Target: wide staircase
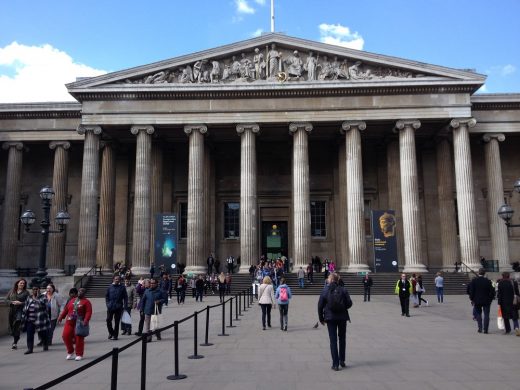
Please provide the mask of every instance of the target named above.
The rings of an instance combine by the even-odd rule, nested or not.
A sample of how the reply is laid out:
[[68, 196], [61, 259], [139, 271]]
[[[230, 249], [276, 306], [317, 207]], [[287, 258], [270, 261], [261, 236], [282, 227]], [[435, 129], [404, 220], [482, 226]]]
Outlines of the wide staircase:
[[[294, 295], [319, 295], [322, 290], [324, 283], [324, 273], [314, 274], [314, 283], [310, 284], [305, 278], [305, 289], [299, 289], [297, 276], [294, 272], [286, 275], [287, 282]], [[394, 288], [400, 274], [396, 273], [370, 273], [373, 283], [371, 295], [390, 295], [394, 294]], [[468, 275], [464, 273], [444, 273], [444, 294], [449, 295], [457, 295], [466, 294], [466, 287], [470, 279]], [[87, 297], [104, 297], [107, 288], [112, 281], [112, 275], [98, 275], [92, 276], [86, 284], [87, 292]], [[341, 273], [341, 276], [348, 290], [351, 295], [363, 295], [362, 275], [347, 273]], [[251, 287], [251, 280], [249, 274], [233, 274], [231, 287], [232, 293], [239, 292]], [[435, 295], [435, 290], [434, 279], [436, 275], [435, 273], [423, 273], [423, 285], [426, 290], [425, 295]], [[134, 285], [138, 278], [134, 278]], [[187, 295], [191, 294], [191, 291], [187, 291]]]

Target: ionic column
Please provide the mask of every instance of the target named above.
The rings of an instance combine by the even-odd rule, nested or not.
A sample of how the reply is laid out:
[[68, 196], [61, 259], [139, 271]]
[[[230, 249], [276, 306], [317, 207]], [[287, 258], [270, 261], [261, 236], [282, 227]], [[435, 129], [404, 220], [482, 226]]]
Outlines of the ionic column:
[[78, 253], [77, 266], [75, 274], [81, 276], [95, 265], [97, 244], [96, 239], [98, 217], [97, 212], [99, 188], [99, 149], [100, 135], [102, 132], [101, 126], [87, 126], [79, 125], [77, 132], [82, 135], [85, 135], [84, 146], [82, 172], [80, 209], [78, 240]]
[[259, 131], [259, 126], [256, 124], [240, 124], [236, 126], [237, 132], [241, 137], [241, 177], [240, 208], [240, 249], [241, 263], [240, 272], [247, 272], [251, 264], [256, 264], [259, 258], [258, 237], [257, 190], [256, 142], [256, 135]]
[[492, 244], [492, 260], [499, 260], [499, 267], [500, 271], [511, 271], [509, 251], [509, 245], [507, 228], [505, 224], [498, 215], [497, 211], [504, 202], [504, 197], [502, 173], [499, 146], [498, 142], [506, 140], [504, 134], [489, 133], [482, 136], [485, 143], [485, 162], [487, 178], [487, 188], [488, 218]]
[[453, 130], [453, 136], [457, 201], [459, 227], [460, 247], [461, 261], [470, 268], [476, 271], [481, 267], [479, 257], [479, 252], [476, 215], [475, 206], [475, 199], [472, 172], [472, 166], [469, 135], [468, 128], [476, 126], [476, 121], [474, 118], [465, 118], [461, 119], [454, 119], [449, 123]]
[[405, 266], [403, 272], [426, 272], [426, 268], [422, 260], [422, 247], [420, 221], [420, 215], [418, 185], [416, 153], [415, 142], [415, 130], [422, 126], [419, 120], [401, 120], [396, 123], [396, 128], [399, 132], [400, 165], [401, 177], [401, 189], [403, 221], [404, 246], [405, 252]]
[[151, 219], [151, 147], [152, 142], [151, 137], [155, 129], [151, 126], [132, 126], [131, 133], [137, 136], [136, 145], [136, 159], [134, 201], [134, 217], [132, 241], [132, 272], [137, 275], [149, 274], [150, 264], [150, 241]]
[[156, 215], [162, 213], [163, 209], [163, 151], [161, 143], [153, 143], [152, 148], [152, 164], [151, 187], [151, 211], [150, 226], [151, 230], [150, 239], [150, 263], [156, 263], [155, 254], [155, 221]]
[[445, 137], [437, 143], [436, 150], [436, 157], [439, 209], [440, 220], [442, 224], [440, 231], [441, 235], [442, 259], [442, 267], [445, 271], [454, 269], [454, 264], [459, 261], [457, 232], [456, 227], [456, 218], [454, 196], [454, 189], [453, 166], [449, 141]]
[[337, 265], [340, 271], [345, 272], [348, 270], [349, 263], [348, 244], [348, 224], [347, 201], [347, 181], [348, 179], [346, 173], [346, 149], [345, 142], [339, 142], [338, 158], [339, 194], [339, 209], [335, 207], [339, 216], [339, 241], [341, 258]]
[[2, 224], [2, 228], [0, 272], [0, 276], [16, 276], [17, 256], [17, 251], [18, 241], [17, 237], [20, 217], [19, 212], [22, 176], [23, 154], [24, 145], [20, 142], [5, 142], [2, 146], [3, 150], [8, 150], [8, 155], [6, 185], [5, 198], [3, 207], [4, 211]]
[[308, 137], [308, 133], [312, 131], [313, 127], [311, 123], [291, 123], [289, 127], [290, 132], [293, 136], [293, 170], [292, 174], [293, 180], [293, 235], [294, 253], [293, 258], [294, 268], [305, 267], [310, 262], [311, 256], [311, 252], [310, 248], [311, 242], [310, 198], [309, 181]]
[[398, 263], [400, 267], [404, 268], [405, 259], [402, 212], [401, 181], [400, 161], [399, 150], [399, 143], [397, 139], [392, 139], [387, 145], [387, 169], [388, 191], [388, 204], [390, 209], [395, 210], [396, 222], [396, 235]]
[[187, 272], [201, 273], [205, 273], [207, 269], [206, 258], [207, 254], [204, 253], [204, 235], [205, 231], [204, 226], [205, 217], [204, 187], [204, 174], [203, 170], [204, 164], [204, 136], [207, 132], [207, 127], [204, 125], [186, 125], [184, 128], [185, 133], [189, 136], [189, 163], [188, 186], [188, 200], [187, 245], [186, 268]]
[[101, 142], [102, 150], [101, 182], [100, 189], [100, 211], [98, 228], [97, 265], [102, 267], [103, 271], [109, 271], [113, 270], [114, 254], [114, 239], [115, 217], [115, 197], [116, 175], [116, 170], [114, 145], [109, 142]]
[[[64, 141], [54, 141], [49, 144], [50, 150], [55, 150], [54, 155], [53, 182], [52, 186], [55, 192], [55, 196], [51, 208], [51, 230], [58, 230], [58, 227], [53, 218], [58, 212], [67, 210], [68, 180], [69, 151], [70, 146], [70, 142]], [[60, 276], [64, 275], [65, 252], [66, 234], [66, 230], [60, 234], [49, 234], [49, 243], [47, 257], [47, 264], [48, 268], [47, 272], [49, 276]]]
[[366, 129], [366, 122], [347, 121], [342, 123], [342, 131], [346, 134], [345, 139], [346, 161], [347, 194], [348, 234], [348, 245], [349, 261], [348, 272], [354, 272], [369, 271], [366, 256], [366, 244], [364, 214], [364, 198], [361, 137], [360, 132]]

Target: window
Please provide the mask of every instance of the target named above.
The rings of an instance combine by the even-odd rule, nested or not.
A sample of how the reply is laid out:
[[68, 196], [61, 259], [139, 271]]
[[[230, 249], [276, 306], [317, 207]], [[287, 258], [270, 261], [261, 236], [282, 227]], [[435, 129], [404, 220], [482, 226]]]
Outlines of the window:
[[326, 237], [326, 201], [311, 201], [311, 237]]
[[179, 236], [182, 240], [182, 238], [186, 239], [187, 237], [187, 222], [188, 206], [187, 202], [180, 202], [179, 205], [179, 223], [180, 229]]
[[240, 204], [237, 202], [228, 202], [224, 204], [224, 238], [229, 239], [234, 239], [239, 237], [240, 233], [239, 229], [240, 215]]

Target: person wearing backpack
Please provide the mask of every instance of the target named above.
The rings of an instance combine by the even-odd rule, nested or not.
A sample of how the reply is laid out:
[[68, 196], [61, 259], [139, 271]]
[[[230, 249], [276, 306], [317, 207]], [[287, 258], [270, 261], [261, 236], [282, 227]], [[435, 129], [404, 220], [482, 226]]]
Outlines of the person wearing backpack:
[[329, 336], [331, 354], [332, 358], [332, 370], [339, 371], [341, 366], [342, 368], [346, 367], [345, 361], [346, 355], [346, 335], [347, 321], [350, 321], [348, 310], [352, 305], [352, 301], [345, 287], [339, 285], [340, 276], [336, 273], [331, 273], [328, 279], [328, 283], [324, 288], [320, 296], [318, 304], [318, 314], [320, 323], [323, 325], [327, 324]]
[[286, 280], [283, 276], [280, 280], [280, 284], [276, 290], [275, 297], [277, 301], [278, 306], [280, 315], [280, 323], [282, 331], [287, 331], [288, 319], [288, 312], [289, 302], [292, 297], [291, 288], [286, 284]]

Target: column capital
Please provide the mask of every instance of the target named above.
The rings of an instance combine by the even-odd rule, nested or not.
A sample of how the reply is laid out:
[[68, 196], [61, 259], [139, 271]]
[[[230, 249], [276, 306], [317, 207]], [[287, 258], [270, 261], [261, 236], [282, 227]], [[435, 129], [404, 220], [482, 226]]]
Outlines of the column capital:
[[475, 126], [477, 122], [476, 119], [471, 117], [472, 118], [455, 118], [450, 121], [450, 126], [451, 128], [456, 129], [462, 126], [465, 126], [471, 128]]
[[396, 122], [395, 129], [400, 130], [402, 130], [406, 128], [411, 128], [415, 130], [419, 129], [421, 127], [421, 123], [419, 120], [415, 119], [407, 119], [403, 120], [399, 120]]
[[185, 125], [184, 128], [184, 132], [189, 136], [192, 132], [197, 131], [198, 131], [202, 134], [206, 134], [208, 130], [207, 126], [204, 124], [194, 124], [192, 125]]
[[355, 128], [356, 128], [360, 131], [362, 131], [366, 129], [366, 122], [362, 121], [346, 121], [342, 123], [340, 131], [343, 134]]
[[91, 132], [96, 135], [100, 135], [102, 132], [102, 128], [99, 126], [95, 126], [79, 125], [77, 129], [78, 134], [83, 135], [90, 131]]
[[69, 141], [52, 141], [49, 143], [49, 147], [51, 150], [55, 150], [57, 147], [61, 147], [66, 150], [70, 149], [71, 145]]
[[302, 129], [309, 133], [313, 130], [313, 125], [309, 122], [294, 122], [289, 124], [289, 131], [292, 135], [292, 133], [296, 133], [299, 129]]
[[486, 143], [489, 143], [492, 139], [496, 139], [497, 141], [501, 142], [505, 141], [505, 135], [501, 133], [487, 133], [482, 136], [482, 140]]
[[146, 125], [133, 125], [130, 130], [133, 135], [137, 135], [140, 131], [147, 131], [145, 132], [149, 135], [151, 135], [153, 134], [155, 130], [153, 127], [154, 126]]
[[22, 151], [24, 148], [24, 144], [21, 142], [4, 142], [2, 145], [2, 149], [7, 150], [13, 147], [20, 151]]
[[255, 123], [246, 123], [242, 124], [237, 124], [236, 126], [236, 130], [238, 134], [239, 135], [243, 134], [246, 130], [251, 130], [254, 134], [259, 133], [260, 129], [259, 125]]

